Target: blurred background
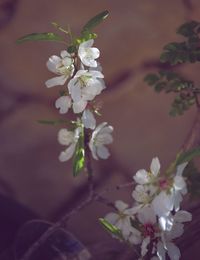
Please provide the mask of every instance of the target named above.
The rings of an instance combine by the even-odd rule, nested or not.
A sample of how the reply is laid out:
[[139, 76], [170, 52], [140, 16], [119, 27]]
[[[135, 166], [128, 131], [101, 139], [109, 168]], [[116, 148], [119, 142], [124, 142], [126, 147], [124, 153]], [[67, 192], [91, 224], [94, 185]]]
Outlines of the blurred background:
[[[64, 26], [70, 24], [73, 33], [79, 33], [82, 26], [94, 15], [104, 10], [109, 10], [110, 16], [107, 20], [95, 29], [98, 35], [95, 45], [101, 52], [100, 60], [105, 78], [107, 88], [98, 99], [102, 104], [102, 116], [98, 122], [106, 121], [114, 127], [114, 143], [110, 146], [111, 156], [109, 160], [94, 162], [96, 186], [102, 191], [109, 187], [114, 189], [107, 195], [111, 200], [122, 199], [131, 203], [131, 189], [122, 189], [118, 191], [113, 187], [132, 180], [132, 176], [139, 168], [149, 168], [152, 157], [159, 156], [163, 170], [173, 160], [177, 152], [183, 143], [191, 127], [195, 117], [195, 108], [187, 112], [181, 117], [173, 118], [168, 115], [173, 96], [161, 94], [157, 94], [142, 81], [146, 73], [157, 70], [159, 66], [159, 56], [164, 44], [180, 39], [175, 33], [177, 27], [189, 19], [199, 19], [200, 13], [200, 2], [196, 0], [156, 0], [152, 1], [138, 0], [115, 0], [111, 1], [101, 0], [75, 0], [71, 1], [63, 0], [52, 1], [46, 0], [0, 0], [0, 115], [0, 190], [2, 197], [0, 207], [0, 233], [2, 244], [2, 252], [11, 245], [18, 229], [26, 220], [31, 219], [35, 216], [50, 221], [55, 221], [81, 201], [87, 195], [86, 177], [83, 173], [79, 178], [73, 178], [71, 172], [71, 162], [63, 163], [58, 162], [58, 155], [62, 148], [57, 141], [57, 133], [61, 126], [47, 126], [38, 124], [37, 119], [54, 119], [59, 117], [58, 112], [54, 107], [55, 100], [58, 95], [59, 87], [47, 89], [43, 83], [53, 75], [46, 69], [46, 62], [50, 56], [54, 54], [58, 55], [63, 48], [59, 43], [43, 42], [28, 43], [21, 45], [16, 45], [16, 39], [28, 33], [50, 31], [54, 30], [51, 24], [52, 20]], [[94, 259], [119, 259], [111, 254], [118, 248], [118, 255], [123, 251], [123, 246], [109, 237], [98, 223], [98, 218], [103, 216], [111, 210], [107, 207], [95, 202], [69, 221], [68, 229], [88, 247], [91, 252], [95, 255]], [[187, 77], [198, 81], [200, 65], [182, 66], [177, 68]], [[200, 245], [199, 241], [194, 241], [193, 245], [185, 249], [183, 259], [200, 259], [194, 253]], [[122, 254], [120, 259], [126, 259]]]

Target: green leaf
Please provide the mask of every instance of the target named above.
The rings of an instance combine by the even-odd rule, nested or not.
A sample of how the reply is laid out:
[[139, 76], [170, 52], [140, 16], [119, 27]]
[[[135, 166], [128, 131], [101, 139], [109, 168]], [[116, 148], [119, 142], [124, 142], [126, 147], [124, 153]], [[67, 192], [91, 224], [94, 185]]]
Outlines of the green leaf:
[[89, 32], [95, 27], [107, 18], [109, 14], [110, 13], [106, 10], [107, 11], [104, 11], [98, 14], [87, 22], [84, 26], [81, 33], [84, 34], [85, 32]]
[[103, 218], [99, 218], [99, 221], [101, 224], [106, 230], [107, 231], [113, 235], [118, 237], [118, 238], [122, 239], [122, 235], [120, 229], [110, 223], [105, 219]]
[[18, 44], [19, 44], [29, 41], [56, 41], [61, 42], [59, 41], [64, 41], [62, 37], [54, 33], [48, 32], [44, 32], [46, 33], [34, 33], [26, 35], [20, 38], [15, 42]]
[[176, 165], [179, 165], [185, 162], [189, 162], [190, 161], [194, 158], [198, 156], [200, 156], [200, 147], [198, 147], [196, 148], [191, 150], [183, 153], [181, 154], [180, 155], [178, 159], [177, 160]]
[[60, 120], [37, 120], [38, 123], [48, 125], [55, 125], [69, 122], [66, 120], [58, 119]]
[[76, 145], [75, 151], [73, 159], [73, 176], [75, 177], [83, 170], [85, 163], [85, 155], [84, 138], [84, 132], [82, 127], [81, 132], [78, 141]]
[[187, 179], [187, 185], [188, 191], [192, 199], [199, 199], [200, 195], [200, 173], [198, 169], [195, 166], [193, 162], [189, 162], [189, 163], [186, 168], [185, 168], [183, 172], [183, 176]]

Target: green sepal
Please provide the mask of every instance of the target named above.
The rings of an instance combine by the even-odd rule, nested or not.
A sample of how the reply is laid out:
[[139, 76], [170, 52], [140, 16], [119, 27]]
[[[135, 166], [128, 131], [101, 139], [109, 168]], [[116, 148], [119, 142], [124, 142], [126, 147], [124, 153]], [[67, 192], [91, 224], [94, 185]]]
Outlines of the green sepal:
[[99, 218], [99, 221], [100, 223], [105, 229], [107, 231], [112, 235], [113, 235], [120, 239], [123, 239], [121, 232], [121, 230], [107, 221], [107, 220], [103, 218]]
[[50, 32], [47, 32], [43, 33], [34, 33], [26, 35], [20, 38], [15, 42], [18, 44], [19, 44], [29, 41], [55, 41], [59, 42], [62, 41], [62, 42], [64, 41], [62, 37], [60, 35]]
[[77, 142], [74, 155], [73, 158], [73, 176], [76, 177], [83, 169], [85, 165], [85, 155], [84, 138], [84, 131], [82, 126], [78, 141]]
[[82, 34], [86, 33], [84, 32], [89, 32], [95, 27], [107, 18], [109, 14], [110, 13], [106, 10], [107, 11], [104, 11], [98, 14], [92, 18], [84, 25], [82, 30], [81, 33]]

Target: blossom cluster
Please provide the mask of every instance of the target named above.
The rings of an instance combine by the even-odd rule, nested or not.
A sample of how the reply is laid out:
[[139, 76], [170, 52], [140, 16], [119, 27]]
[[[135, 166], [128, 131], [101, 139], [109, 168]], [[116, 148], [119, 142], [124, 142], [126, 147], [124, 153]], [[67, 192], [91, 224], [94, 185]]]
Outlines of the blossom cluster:
[[174, 244], [173, 240], [182, 235], [184, 230], [184, 222], [192, 221], [192, 215], [188, 212], [180, 209], [180, 204], [187, 191], [186, 181], [182, 175], [187, 163], [183, 163], [177, 166], [175, 173], [173, 172], [164, 176], [160, 176], [160, 163], [157, 157], [152, 160], [149, 172], [143, 169], [136, 172], [133, 178], [136, 183], [136, 185], [132, 193], [134, 201], [133, 205], [130, 208], [127, 204], [120, 200], [115, 202], [117, 213], [108, 213], [105, 218], [108, 222], [117, 227], [120, 231], [122, 238], [130, 244], [135, 245], [141, 245], [141, 260], [149, 253], [152, 260], [166, 260], [166, 253], [171, 260], [179, 260], [181, 255], [179, 248]]
[[94, 114], [96, 110], [94, 100], [96, 96], [100, 94], [105, 87], [104, 78], [100, 64], [95, 60], [100, 57], [100, 52], [96, 47], [92, 47], [95, 40], [91, 39], [80, 43], [76, 52], [70, 53], [65, 50], [61, 50], [60, 57], [55, 55], [51, 56], [47, 62], [47, 66], [49, 70], [58, 75], [46, 81], [47, 88], [49, 88], [60, 85], [67, 85], [61, 96], [55, 101], [55, 106], [59, 111], [60, 114], [65, 114], [72, 108], [73, 113], [78, 115], [78, 118], [76, 122], [76, 128], [72, 131], [66, 128], [60, 129], [58, 136], [58, 140], [61, 145], [68, 146], [65, 150], [60, 153], [59, 160], [63, 162], [69, 160], [73, 155], [75, 151], [77, 143], [81, 134], [81, 128], [85, 128], [93, 131], [90, 135], [90, 140], [88, 141], [88, 145], [94, 159], [98, 160], [98, 158], [107, 159], [110, 154], [106, 146], [105, 145], [110, 144], [113, 140], [112, 135], [113, 127], [108, 125], [106, 122], [102, 123], [96, 127], [96, 120]]

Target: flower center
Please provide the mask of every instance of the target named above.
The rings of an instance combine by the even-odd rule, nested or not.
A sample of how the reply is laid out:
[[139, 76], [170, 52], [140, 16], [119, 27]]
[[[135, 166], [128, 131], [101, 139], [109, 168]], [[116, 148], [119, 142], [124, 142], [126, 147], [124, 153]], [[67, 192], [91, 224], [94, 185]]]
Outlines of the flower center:
[[155, 232], [155, 228], [154, 227], [151, 223], [148, 223], [144, 225], [144, 236], [147, 237], [147, 236], [154, 237]]
[[169, 181], [167, 179], [163, 178], [158, 181], [158, 182], [160, 189], [165, 190], [169, 187]]

